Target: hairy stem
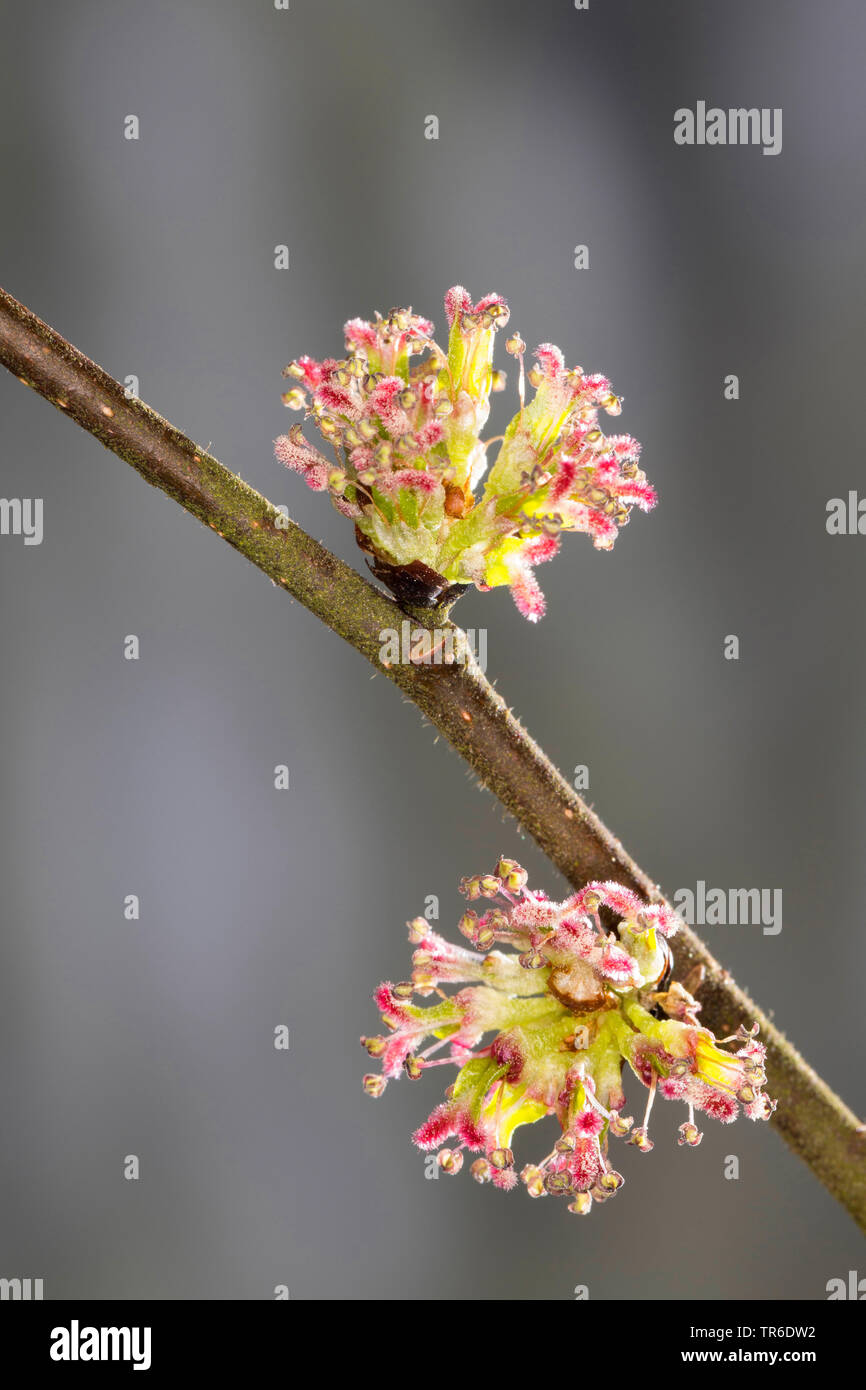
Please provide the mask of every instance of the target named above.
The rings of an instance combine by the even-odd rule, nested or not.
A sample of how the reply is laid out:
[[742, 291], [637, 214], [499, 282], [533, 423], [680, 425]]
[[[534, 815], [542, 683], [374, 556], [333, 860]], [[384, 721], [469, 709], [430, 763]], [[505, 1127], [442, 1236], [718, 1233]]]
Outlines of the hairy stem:
[[[383, 629], [399, 629], [405, 611], [281, 514], [271, 503], [139, 400], [128, 399], [121, 385], [8, 294], [0, 289], [0, 360], [8, 369], [221, 536], [365, 656], [375, 668], [392, 680], [443, 734], [575, 888], [592, 879], [614, 879], [659, 902], [662, 893], [594, 813], [588, 809], [497, 694], [468, 652], [465, 661], [451, 664], [386, 665], [380, 658]], [[866, 1230], [866, 1128], [715, 960], [693, 931], [685, 926], [676, 940], [676, 974], [680, 979], [699, 963], [706, 971], [699, 993], [705, 1022], [720, 1036], [732, 1033], [740, 1022], [758, 1021], [767, 1047], [768, 1092], [780, 1101], [772, 1122], [819, 1179]], [[410, 613], [416, 626], [451, 627], [445, 610]]]

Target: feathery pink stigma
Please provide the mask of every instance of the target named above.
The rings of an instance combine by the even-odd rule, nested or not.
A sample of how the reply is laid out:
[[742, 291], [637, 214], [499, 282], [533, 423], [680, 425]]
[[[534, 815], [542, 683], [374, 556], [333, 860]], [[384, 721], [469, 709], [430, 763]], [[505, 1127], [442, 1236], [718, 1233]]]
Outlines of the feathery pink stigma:
[[299, 443], [297, 438], [289, 435], [280, 435], [274, 443], [274, 450], [276, 458], [287, 467], [300, 474], [313, 490], [321, 491], [326, 489], [331, 466], [325, 458], [314, 449], [304, 443]]
[[546, 607], [546, 601], [537, 580], [529, 568], [520, 568], [513, 571], [511, 586], [511, 592], [518, 610], [530, 621], [537, 622], [543, 617]]

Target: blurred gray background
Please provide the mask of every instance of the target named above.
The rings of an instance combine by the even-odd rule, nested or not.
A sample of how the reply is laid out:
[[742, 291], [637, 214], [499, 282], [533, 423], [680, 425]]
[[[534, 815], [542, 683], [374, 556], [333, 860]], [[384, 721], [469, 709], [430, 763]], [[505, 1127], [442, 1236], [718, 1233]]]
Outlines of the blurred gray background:
[[[488, 629], [488, 673], [561, 768], [589, 765], [591, 802], [661, 885], [782, 888], [786, 925], [774, 938], [751, 926], [706, 928], [708, 943], [854, 1108], [863, 1109], [864, 696], [863, 585], [866, 539], [826, 535], [826, 500], [863, 486], [864, 9], [858, 2], [629, 0], [438, 3], [230, 0], [3, 4], [1, 283], [117, 376], [138, 375], [143, 398], [239, 472], [341, 556], [360, 566], [348, 524], [272, 459], [272, 438], [286, 427], [280, 370], [293, 355], [338, 352], [345, 318], [408, 303], [443, 326], [442, 294], [454, 282], [507, 295], [520, 333], [612, 378], [662, 501], [651, 517], [636, 516], [610, 556], [575, 536], [540, 574], [550, 610], [537, 628], [523, 622], [505, 590], [463, 599], [457, 620]], [[395, 690], [259, 572], [6, 373], [0, 379], [2, 495], [45, 498], [44, 544], [0, 537], [2, 772], [0, 1054], [0, 1275], [44, 1278], [46, 1297], [268, 1299], [282, 1282], [296, 1299], [568, 1299], [582, 1282], [594, 1298], [824, 1298], [826, 1280], [864, 1264], [856, 1227], [768, 1126], [706, 1127], [700, 1150], [677, 1148], [678, 1108], [656, 1106], [652, 1156], [616, 1147], [628, 1184], [616, 1200], [578, 1221], [559, 1202], [481, 1189], [467, 1175], [430, 1182], [408, 1136], [441, 1096], [442, 1072], [366, 1099], [359, 1033], [378, 1031], [371, 989], [408, 970], [404, 922], [438, 893], [447, 934], [458, 912], [457, 878], [515, 854], [552, 894], [565, 886]], [[673, 110], [697, 103], [784, 108], [784, 149], [675, 147]], [[547, 1135], [524, 1129], [520, 1159], [544, 1153]], [[274, 764], [290, 765], [291, 791], [273, 790]], [[725, 374], [740, 375], [740, 401], [722, 399]], [[140, 1156], [141, 1181], [123, 1180], [125, 1155]], [[292, 1030], [288, 1055], [271, 1045], [278, 1023]], [[275, 244], [290, 246], [291, 270], [273, 269]], [[740, 636], [740, 661], [723, 660], [725, 635]], [[141, 920], [123, 919], [128, 893], [141, 895]], [[140, 141], [123, 139], [125, 115], [140, 117]], [[424, 140], [425, 115], [440, 116], [439, 142]], [[575, 244], [589, 245], [590, 269], [573, 269]], [[123, 660], [124, 636], [135, 633], [142, 658]], [[727, 1154], [740, 1157], [740, 1180], [723, 1179]]]

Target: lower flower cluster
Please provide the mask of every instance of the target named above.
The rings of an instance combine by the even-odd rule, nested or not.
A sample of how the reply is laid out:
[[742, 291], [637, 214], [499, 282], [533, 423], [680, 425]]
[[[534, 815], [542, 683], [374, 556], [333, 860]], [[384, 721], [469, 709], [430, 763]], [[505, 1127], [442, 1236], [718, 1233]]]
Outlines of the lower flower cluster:
[[[514, 860], [500, 859], [495, 873], [462, 880], [461, 889], [470, 902], [489, 901], [487, 910], [467, 909], [458, 926], [472, 948], [451, 944], [419, 917], [408, 924], [414, 949], [411, 981], [382, 984], [374, 996], [389, 1034], [360, 1039], [382, 1070], [363, 1078], [367, 1093], [381, 1096], [389, 1080], [405, 1074], [416, 1080], [430, 1067], [453, 1064], [459, 1069], [443, 1100], [412, 1137], [421, 1150], [437, 1150], [441, 1170], [456, 1175], [467, 1152], [478, 1155], [470, 1166], [475, 1179], [509, 1190], [522, 1181], [531, 1196], [558, 1195], [569, 1198], [569, 1210], [582, 1214], [617, 1191], [624, 1181], [608, 1159], [609, 1136], [616, 1135], [646, 1153], [653, 1148], [647, 1125], [656, 1094], [685, 1103], [688, 1117], [679, 1128], [679, 1144], [695, 1147], [703, 1138], [694, 1120], [697, 1111], [729, 1124], [742, 1112], [753, 1119], [768, 1119], [776, 1104], [765, 1095], [764, 1047], [757, 1039], [757, 1024], [720, 1040], [696, 1021], [700, 1005], [682, 985], [670, 981], [672, 957], [668, 941], [679, 923], [665, 905], [650, 904], [615, 882], [593, 882], [560, 903], [527, 887], [527, 874]], [[511, 1143], [517, 1127], [554, 1115], [562, 1131], [549, 1154], [517, 1171]], [[626, 1064], [648, 1090], [645, 1113], [639, 1125], [624, 1113], [623, 1069]], [[615, 932], [602, 925], [602, 913], [617, 924]], [[449, 995], [442, 987], [463, 986]], [[415, 997], [436, 999], [424, 1006]]]

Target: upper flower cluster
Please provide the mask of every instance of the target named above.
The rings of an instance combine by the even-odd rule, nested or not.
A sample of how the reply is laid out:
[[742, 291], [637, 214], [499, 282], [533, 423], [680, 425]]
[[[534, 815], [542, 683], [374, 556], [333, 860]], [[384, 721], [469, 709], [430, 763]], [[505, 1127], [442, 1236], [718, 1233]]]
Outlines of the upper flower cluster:
[[[421, 1149], [439, 1149], [439, 1164], [446, 1173], [459, 1172], [465, 1149], [481, 1154], [472, 1164], [473, 1176], [508, 1190], [519, 1182], [510, 1141], [517, 1127], [555, 1114], [562, 1134], [546, 1157], [523, 1168], [520, 1176], [531, 1195], [568, 1195], [572, 1212], [584, 1213], [614, 1193], [624, 1182], [608, 1160], [609, 1135], [624, 1136], [643, 1153], [652, 1149], [647, 1124], [656, 1093], [686, 1103], [689, 1116], [679, 1129], [679, 1143], [695, 1147], [703, 1138], [694, 1121], [697, 1110], [728, 1124], [742, 1111], [751, 1119], [768, 1119], [776, 1105], [763, 1094], [765, 1047], [756, 1040], [757, 1025], [719, 1041], [696, 1020], [700, 1005], [679, 983], [670, 983], [671, 955], [667, 940], [677, 929], [677, 919], [668, 907], [643, 902], [636, 894], [613, 882], [591, 883], [559, 904], [528, 888], [526, 873], [514, 860], [501, 859], [495, 873], [464, 880], [460, 888], [471, 901], [483, 898], [495, 904], [480, 914], [469, 908], [458, 925], [475, 949], [451, 945], [421, 917], [408, 924], [415, 948], [411, 981], [382, 984], [374, 996], [390, 1035], [361, 1039], [369, 1054], [381, 1060], [382, 1072], [364, 1077], [367, 1093], [378, 1097], [389, 1080], [405, 1073], [415, 1080], [429, 1067], [451, 1062], [460, 1069], [444, 1100], [412, 1137]], [[641, 1125], [624, 1115], [622, 1073], [625, 1062], [649, 1091]], [[618, 923], [616, 931], [606, 931], [599, 916], [603, 909]], [[411, 1000], [436, 993], [439, 1002], [422, 1007]], [[449, 996], [442, 985], [467, 985]], [[492, 949], [499, 943], [516, 949], [508, 952]]]
[[[509, 307], [498, 294], [474, 302], [460, 285], [446, 294], [445, 309], [450, 331], [447, 354], [433, 341], [433, 324], [408, 310], [394, 310], [385, 318], [351, 320], [345, 325], [346, 357], [317, 361], [303, 355], [284, 370], [298, 382], [282, 397], [287, 407], [306, 411], [333, 452], [332, 458], [307, 441], [299, 423], [275, 441], [276, 458], [303, 476], [312, 489], [329, 492], [336, 508], [355, 521], [358, 542], [372, 558], [374, 571], [399, 596], [421, 604], [436, 602], [452, 587], [473, 584], [482, 590], [507, 583], [521, 612], [533, 621], [544, 615], [544, 601], [533, 568], [557, 553], [562, 531], [588, 532], [596, 547], [609, 550], [634, 505], [648, 511], [657, 499], [639, 466], [639, 444], [628, 435], [605, 436], [598, 424], [599, 409], [618, 416], [622, 405], [606, 377], [567, 368], [558, 347], [540, 345], [528, 373], [525, 368], [526, 345], [516, 333], [505, 345], [518, 362], [520, 408], [509, 425], [488, 473], [488, 442], [480, 438], [488, 419], [490, 392], [504, 389], [505, 374], [492, 368], [495, 333], [509, 322]], [[526, 403], [526, 378], [535, 393]], [[480, 497], [475, 490], [487, 475]]]

